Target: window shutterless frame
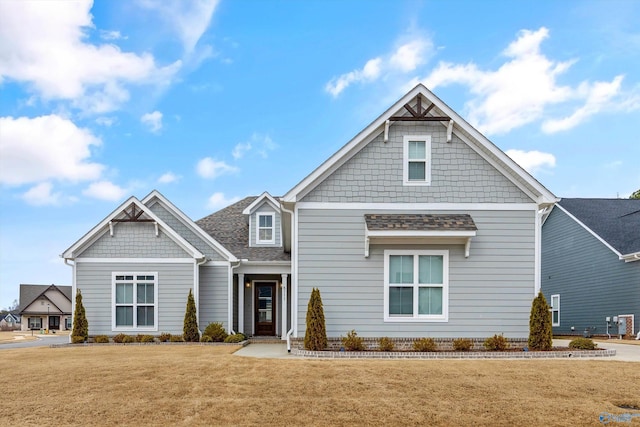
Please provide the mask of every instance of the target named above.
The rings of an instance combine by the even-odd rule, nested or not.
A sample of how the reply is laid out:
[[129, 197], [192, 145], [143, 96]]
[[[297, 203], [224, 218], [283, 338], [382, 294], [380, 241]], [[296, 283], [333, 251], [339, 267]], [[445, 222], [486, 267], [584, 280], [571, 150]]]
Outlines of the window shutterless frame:
[[148, 331], [153, 332], [158, 330], [158, 272], [112, 272], [112, 331], [125, 332]]
[[431, 181], [431, 135], [405, 135], [403, 138], [403, 185], [407, 186], [414, 185], [430, 185]]
[[551, 307], [550, 309], [552, 317], [552, 326], [560, 326], [560, 295], [558, 294], [553, 294], [555, 295], [551, 295]]
[[258, 212], [256, 215], [256, 244], [275, 244], [275, 213], [262, 213]]

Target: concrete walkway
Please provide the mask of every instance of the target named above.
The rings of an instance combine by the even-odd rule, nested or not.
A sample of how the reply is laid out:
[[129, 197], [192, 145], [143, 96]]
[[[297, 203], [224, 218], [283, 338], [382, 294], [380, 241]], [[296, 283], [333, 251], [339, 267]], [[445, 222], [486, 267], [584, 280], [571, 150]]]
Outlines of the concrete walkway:
[[[247, 357], [266, 358], [298, 358], [287, 352], [286, 343], [276, 344], [271, 343], [267, 344], [258, 343], [254, 343], [246, 346], [234, 353], [234, 355]], [[598, 342], [598, 347], [606, 349], [616, 349], [616, 356], [611, 357], [587, 358], [580, 359], [586, 359], [606, 361], [610, 360], [640, 362], [640, 346], [638, 345], [617, 343], [612, 340], [611, 342]], [[565, 340], [557, 339], [552, 343], [556, 346], [560, 346], [565, 347], [569, 345], [570, 340]]]

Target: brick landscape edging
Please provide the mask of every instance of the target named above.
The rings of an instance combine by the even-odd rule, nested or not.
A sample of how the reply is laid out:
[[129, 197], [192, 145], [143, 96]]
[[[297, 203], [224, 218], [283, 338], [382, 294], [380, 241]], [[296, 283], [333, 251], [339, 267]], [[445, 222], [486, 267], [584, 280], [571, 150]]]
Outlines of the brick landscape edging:
[[551, 351], [493, 352], [494, 351], [470, 352], [395, 352], [365, 351], [311, 351], [295, 348], [291, 348], [291, 354], [295, 356], [313, 358], [354, 359], [515, 359], [552, 358], [574, 358], [597, 357], [612, 357], [616, 355], [616, 349], [593, 350]]

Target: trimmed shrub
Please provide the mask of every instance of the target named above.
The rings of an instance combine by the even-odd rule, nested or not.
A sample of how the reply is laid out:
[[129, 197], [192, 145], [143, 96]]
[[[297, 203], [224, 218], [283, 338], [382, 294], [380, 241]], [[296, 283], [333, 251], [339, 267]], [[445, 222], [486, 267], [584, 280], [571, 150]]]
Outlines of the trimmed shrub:
[[73, 326], [71, 335], [74, 336], [83, 337], [83, 341], [86, 341], [88, 338], [88, 322], [86, 318], [86, 314], [85, 309], [82, 302], [82, 295], [80, 290], [78, 289], [76, 294], [75, 301], [75, 306], [73, 322]]
[[507, 340], [503, 335], [504, 334], [498, 335], [496, 334], [492, 337], [488, 337], [484, 342], [484, 346], [486, 350], [493, 351], [503, 351], [509, 349], [509, 344]]
[[437, 350], [437, 345], [433, 338], [421, 338], [413, 341], [413, 347], [414, 351], [421, 352], [433, 352]]
[[85, 337], [76, 335], [72, 335], [71, 338], [71, 342], [75, 344], [80, 343], [84, 343], [85, 341]]
[[182, 335], [171, 335], [170, 340], [170, 342], [184, 342]]
[[98, 335], [94, 337], [94, 343], [109, 343], [109, 337], [105, 335]]
[[151, 343], [155, 342], [155, 340], [154, 336], [150, 335], [143, 335], [136, 341], [143, 343]]
[[160, 342], [166, 342], [170, 341], [171, 335], [170, 333], [162, 332], [158, 338]]
[[202, 334], [211, 337], [213, 342], [222, 342], [226, 339], [228, 335], [220, 322], [211, 322], [205, 329], [205, 330]]
[[352, 330], [348, 332], [346, 337], [341, 337], [342, 343], [346, 351], [364, 351], [364, 342], [363, 338], [357, 336], [356, 330]]
[[472, 340], [464, 338], [458, 338], [453, 340], [452, 346], [454, 351], [469, 351], [473, 348], [473, 344]]
[[200, 339], [200, 342], [205, 343], [209, 343], [213, 342], [213, 340], [210, 336], [206, 335], [203, 334]]
[[378, 341], [378, 346], [380, 351], [382, 351], [389, 352], [394, 350], [395, 346], [394, 342], [389, 338], [387, 337], [380, 337]]
[[198, 342], [200, 338], [198, 327], [195, 302], [191, 289], [190, 288], [187, 302], [186, 311], [184, 319], [183, 334], [184, 341], [189, 342]]
[[529, 327], [530, 329], [528, 341], [529, 350], [547, 351], [552, 349], [552, 316], [545, 298], [542, 292], [539, 292], [538, 296], [533, 300], [530, 317]]
[[245, 334], [238, 333], [236, 334], [230, 335], [225, 338], [224, 341], [226, 343], [238, 343], [243, 341], [247, 338], [243, 335]]
[[327, 346], [327, 339], [324, 312], [319, 289], [313, 288], [309, 301], [306, 317], [306, 328], [304, 342], [304, 348], [308, 350], [317, 351], [325, 350]]
[[593, 342], [593, 340], [592, 339], [580, 337], [580, 338], [573, 339], [569, 344], [569, 348], [574, 349], [589, 350], [593, 350], [597, 348], [597, 344]]
[[122, 339], [122, 343], [134, 343], [136, 342], [136, 338], [132, 336], [128, 335], [125, 335]]
[[113, 342], [116, 343], [122, 343], [124, 342], [124, 338], [128, 335], [122, 333], [115, 335], [113, 338]]

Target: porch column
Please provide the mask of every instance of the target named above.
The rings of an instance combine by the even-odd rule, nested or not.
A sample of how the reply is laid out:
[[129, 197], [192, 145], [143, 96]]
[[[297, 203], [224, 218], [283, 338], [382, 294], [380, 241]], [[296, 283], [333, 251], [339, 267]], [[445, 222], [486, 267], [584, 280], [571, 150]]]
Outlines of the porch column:
[[238, 273], [238, 332], [244, 333], [244, 292], [245, 287], [244, 278], [244, 273]]
[[281, 339], [285, 339], [287, 332], [287, 286], [288, 274], [281, 274], [282, 281], [281, 290], [281, 298], [282, 302], [281, 307]]

